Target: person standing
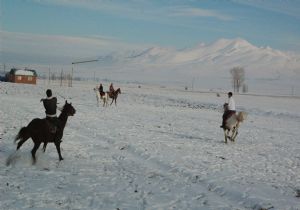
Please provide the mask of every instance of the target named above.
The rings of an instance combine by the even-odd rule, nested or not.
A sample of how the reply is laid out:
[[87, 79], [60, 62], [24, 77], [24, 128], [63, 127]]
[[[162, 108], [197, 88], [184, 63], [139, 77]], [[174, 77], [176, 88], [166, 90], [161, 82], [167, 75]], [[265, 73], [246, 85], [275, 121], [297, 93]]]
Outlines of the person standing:
[[222, 119], [222, 125], [220, 127], [224, 129], [225, 127], [226, 120], [233, 114], [237, 113], [236, 112], [235, 100], [234, 100], [232, 92], [228, 92], [228, 103], [225, 103], [224, 106], [224, 113], [222, 117], [223, 121]]

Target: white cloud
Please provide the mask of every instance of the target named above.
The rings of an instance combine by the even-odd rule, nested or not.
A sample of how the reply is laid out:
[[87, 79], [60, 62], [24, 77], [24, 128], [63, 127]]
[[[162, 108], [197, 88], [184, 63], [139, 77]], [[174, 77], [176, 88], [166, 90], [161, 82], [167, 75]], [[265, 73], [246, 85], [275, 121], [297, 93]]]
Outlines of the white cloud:
[[170, 10], [172, 11], [170, 15], [173, 16], [185, 16], [202, 17], [211, 17], [226, 21], [234, 19], [231, 16], [225, 15], [218, 12], [214, 10], [209, 10], [198, 8], [180, 7], [182, 8], [177, 7], [179, 8], [174, 8]]
[[42, 57], [46, 59], [49, 58], [49, 60], [53, 61], [53, 58], [58, 58], [60, 57], [62, 61], [63, 58], [71, 60], [74, 59], [99, 56], [103, 54], [107, 54], [114, 51], [118, 51], [134, 49], [138, 49], [145, 46], [134, 45], [126, 43], [116, 39], [108, 37], [76, 37], [53, 35], [42, 35], [23, 33], [17, 33], [4, 31], [0, 31], [1, 43], [1, 53], [5, 55], [23, 55], [27, 57]]
[[154, 2], [142, 0], [128, 0], [124, 1], [120, 0], [65, 0], [31, 0], [41, 4], [50, 4], [63, 6], [74, 7], [78, 7], [92, 10], [96, 10], [104, 12], [110, 14], [115, 14], [127, 17], [138, 19], [155, 20], [164, 21], [166, 16], [174, 16], [197, 17], [210, 17], [225, 21], [234, 19], [230, 15], [223, 14], [215, 10], [210, 10], [192, 7], [174, 7], [164, 6], [163, 1], [159, 4]]
[[240, 4], [242, 4], [254, 7], [259, 8], [270, 11], [274, 11], [280, 13], [295, 17], [300, 18], [300, 1], [284, 0], [274, 0], [270, 1], [254, 0], [231, 0], [234, 2]]
[[129, 1], [107, 0], [32, 0], [32, 1], [40, 4], [57, 5], [61, 6], [74, 7], [83, 8], [91, 10], [96, 10], [108, 13], [123, 15], [128, 15], [136, 13], [147, 6], [149, 6], [146, 1], [139, 1], [133, 0]]

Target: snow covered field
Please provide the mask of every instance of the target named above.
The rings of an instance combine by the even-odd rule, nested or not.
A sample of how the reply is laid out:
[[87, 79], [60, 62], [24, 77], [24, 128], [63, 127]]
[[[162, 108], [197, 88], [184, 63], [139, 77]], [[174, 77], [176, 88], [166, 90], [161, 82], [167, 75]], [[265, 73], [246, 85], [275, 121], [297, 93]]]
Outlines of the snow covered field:
[[[248, 112], [248, 119], [241, 125], [236, 143], [223, 144], [223, 131], [219, 128], [222, 114], [222, 105], [226, 99], [225, 93], [219, 97], [214, 93], [189, 92], [165, 88], [124, 84], [115, 84], [115, 88], [120, 87], [122, 92], [118, 99], [118, 105], [105, 108], [96, 106], [96, 99], [93, 89], [96, 83], [76, 83], [72, 88], [53, 86], [0, 83], [0, 209], [117, 209], [122, 210], [145, 209], [149, 210], [160, 209], [205, 209], [218, 210], [267, 209], [290, 210], [300, 209], [300, 199], [297, 195], [300, 190], [300, 98], [274, 97], [247, 95], [234, 95], [238, 109]], [[45, 153], [37, 151], [37, 165], [31, 165], [31, 151], [33, 144], [31, 140], [27, 141], [16, 155], [10, 167], [5, 165], [7, 159], [15, 150], [13, 139], [21, 127], [26, 125], [34, 118], [44, 118], [44, 110], [39, 100], [45, 96], [45, 90], [50, 87], [60, 103], [64, 104], [63, 96], [71, 102], [77, 111], [75, 116], [69, 118], [64, 134], [62, 145], [63, 162], [59, 162], [57, 153], [53, 144], [49, 144]]]

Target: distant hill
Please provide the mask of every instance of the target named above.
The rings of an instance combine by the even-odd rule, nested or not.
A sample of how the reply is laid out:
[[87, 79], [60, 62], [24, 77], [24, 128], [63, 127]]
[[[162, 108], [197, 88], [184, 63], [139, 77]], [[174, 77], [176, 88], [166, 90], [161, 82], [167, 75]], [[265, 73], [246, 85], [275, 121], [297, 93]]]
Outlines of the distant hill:
[[258, 47], [241, 38], [235, 39], [222, 39], [210, 44], [200, 44], [196, 47], [178, 50], [170, 48], [154, 47], [138, 51], [130, 51], [123, 53], [113, 53], [100, 57], [101, 63], [110, 66], [122, 65], [124, 68], [129, 67], [131, 69], [138, 66], [143, 69], [156, 69], [156, 71], [166, 71], [170, 73], [181, 73], [198, 76], [210, 74], [214, 74], [227, 73], [232, 67], [239, 66], [243, 67], [245, 69], [248, 76], [258, 78], [277, 78], [283, 76], [290, 76], [292, 77], [300, 74], [300, 55], [292, 52], [284, 52], [267, 47]]

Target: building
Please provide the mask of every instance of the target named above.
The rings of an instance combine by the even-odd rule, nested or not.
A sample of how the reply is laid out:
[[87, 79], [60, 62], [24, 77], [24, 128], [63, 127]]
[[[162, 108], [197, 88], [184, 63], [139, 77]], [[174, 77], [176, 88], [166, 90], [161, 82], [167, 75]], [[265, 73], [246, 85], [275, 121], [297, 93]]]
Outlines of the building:
[[37, 78], [37, 74], [35, 70], [29, 69], [20, 69], [12, 68], [9, 73], [7, 73], [6, 77], [8, 82], [19, 83], [32, 84], [36, 84]]

